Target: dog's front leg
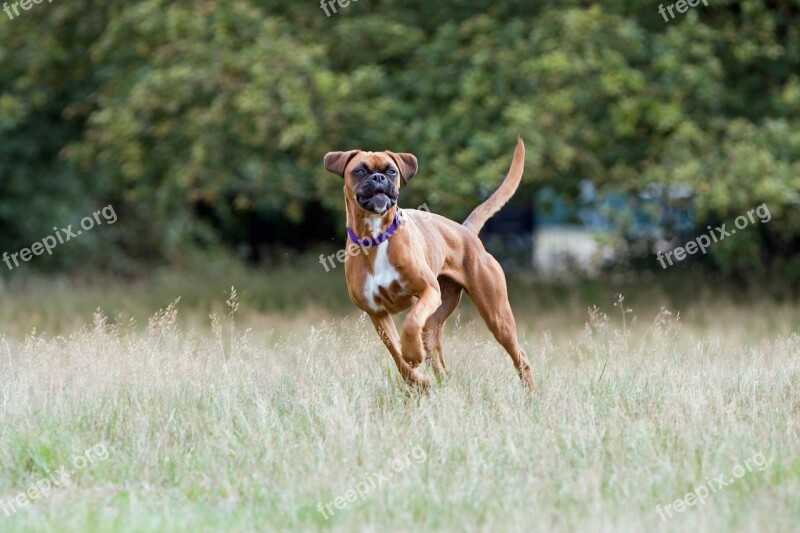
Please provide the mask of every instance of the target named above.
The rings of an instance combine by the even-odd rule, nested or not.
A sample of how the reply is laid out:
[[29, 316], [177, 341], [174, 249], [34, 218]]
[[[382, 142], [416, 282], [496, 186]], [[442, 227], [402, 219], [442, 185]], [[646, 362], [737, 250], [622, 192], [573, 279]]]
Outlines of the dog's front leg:
[[430, 380], [427, 378], [418, 374], [402, 357], [399, 336], [393, 320], [390, 314], [385, 312], [378, 315], [369, 314], [377, 333], [388, 350], [396, 364], [401, 375], [406, 383], [411, 386], [418, 386], [424, 388], [430, 386]]
[[441, 293], [438, 284], [434, 285], [428, 285], [419, 293], [417, 302], [408, 315], [403, 325], [402, 348], [403, 359], [414, 369], [424, 362], [425, 354], [422, 333], [424, 327], [428, 319], [441, 305]]

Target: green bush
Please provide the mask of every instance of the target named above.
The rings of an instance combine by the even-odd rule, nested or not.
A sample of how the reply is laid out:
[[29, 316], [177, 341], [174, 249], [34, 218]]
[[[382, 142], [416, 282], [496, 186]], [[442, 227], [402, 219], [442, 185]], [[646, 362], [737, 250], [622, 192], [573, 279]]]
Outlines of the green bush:
[[428, 204], [435, 212], [462, 218], [507, 168], [517, 134], [525, 138], [528, 148], [525, 188], [551, 185], [570, 193], [586, 178], [602, 189], [639, 190], [651, 183], [691, 185], [698, 226], [736, 216], [766, 201], [774, 218], [757, 232], [711, 251], [710, 261], [730, 272], [776, 267], [792, 273], [798, 270], [800, 163], [800, 14], [792, 2], [720, 1], [695, 8], [666, 24], [651, 2], [529, 2], [372, 0], [353, 3], [327, 18], [317, 4], [240, 0], [197, 2], [150, 0], [135, 2], [81, 0], [39, 5], [4, 24], [0, 39], [0, 222], [0, 250], [16, 250], [106, 204], [115, 204], [121, 222], [38, 264], [53, 267], [78, 266], [90, 259], [102, 267], [119, 268], [145, 261], [182, 261], [190, 248], [220, 243], [238, 250], [254, 225], [278, 218], [290, 225], [327, 213], [343, 220], [340, 181], [323, 170], [320, 159], [327, 150], [356, 148], [413, 151], [420, 159], [422, 169], [403, 196], [406, 205]]

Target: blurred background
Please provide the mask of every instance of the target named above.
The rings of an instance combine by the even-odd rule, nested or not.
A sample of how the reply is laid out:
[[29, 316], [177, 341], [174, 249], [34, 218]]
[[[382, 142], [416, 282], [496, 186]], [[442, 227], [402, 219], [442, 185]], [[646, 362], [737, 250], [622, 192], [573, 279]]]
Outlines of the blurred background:
[[[568, 291], [580, 305], [613, 298], [623, 288], [645, 301], [693, 301], [706, 291], [729, 298], [796, 299], [800, 263], [800, 1], [709, 1], [666, 22], [653, 1], [503, 0], [359, 0], [328, 14], [316, 1], [58, 0], [33, 6], [12, 19], [0, 13], [0, 252], [15, 252], [109, 204], [114, 206], [119, 221], [99, 227], [11, 271], [0, 263], [0, 317], [28, 327], [62, 328], [67, 311], [147, 309], [179, 296], [198, 306], [208, 292], [217, 301], [234, 282], [253, 307], [284, 312], [304, 308], [349, 309], [342, 268], [325, 271], [318, 259], [344, 246], [342, 181], [324, 170], [321, 159], [327, 151], [357, 148], [415, 152], [421, 171], [401, 193], [401, 207], [426, 206], [459, 222], [495, 188], [509, 164], [517, 135], [527, 142], [524, 183], [513, 200], [484, 230], [483, 240], [505, 265], [519, 306], [535, 297], [534, 311]], [[663, 271], [654, 252], [672, 249], [763, 204], [772, 216]]]

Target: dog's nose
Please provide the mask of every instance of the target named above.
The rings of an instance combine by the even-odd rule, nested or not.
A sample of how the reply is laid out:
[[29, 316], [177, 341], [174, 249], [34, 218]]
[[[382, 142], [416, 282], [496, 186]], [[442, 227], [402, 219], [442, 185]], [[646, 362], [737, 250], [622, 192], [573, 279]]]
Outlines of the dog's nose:
[[386, 183], [388, 179], [384, 174], [380, 173], [376, 173], [371, 176], [371, 180], [378, 184], [382, 184]]

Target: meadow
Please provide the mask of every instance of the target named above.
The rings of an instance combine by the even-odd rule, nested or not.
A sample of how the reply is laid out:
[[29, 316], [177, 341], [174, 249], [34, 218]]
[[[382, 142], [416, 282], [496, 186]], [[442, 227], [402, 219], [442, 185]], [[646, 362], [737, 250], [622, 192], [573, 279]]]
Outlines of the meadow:
[[[261, 270], [210, 262], [199, 272], [166, 271], [123, 283], [113, 279], [12, 277], [0, 289], [0, 531], [399, 531], [417, 529], [440, 531], [598, 530], [792, 531], [800, 521], [800, 308], [790, 297], [756, 286], [735, 292], [702, 283], [658, 276], [547, 286], [518, 274], [510, 276], [512, 302], [541, 393], [533, 398], [521, 388], [509, 358], [490, 336], [466, 299], [448, 324], [444, 348], [450, 374], [424, 395], [406, 390], [367, 319], [348, 305], [341, 269], [325, 274], [312, 259]], [[75, 460], [102, 446], [109, 452], [103, 459]], [[65, 467], [70, 475], [57, 483], [53, 473]], [[31, 491], [50, 479], [48, 493]]]

